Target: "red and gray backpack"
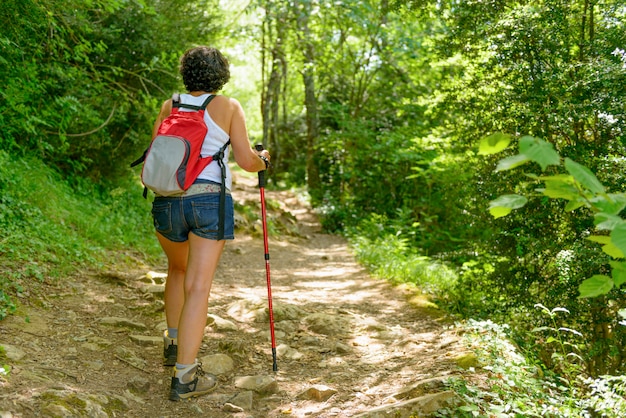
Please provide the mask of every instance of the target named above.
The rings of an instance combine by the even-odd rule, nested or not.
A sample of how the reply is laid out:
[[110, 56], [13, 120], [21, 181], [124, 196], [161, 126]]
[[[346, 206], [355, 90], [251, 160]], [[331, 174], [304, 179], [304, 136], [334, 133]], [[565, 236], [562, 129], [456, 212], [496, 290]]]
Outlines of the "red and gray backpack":
[[[147, 197], [147, 188], [153, 191], [159, 196], [169, 196], [181, 194], [189, 188], [208, 164], [216, 160], [221, 169], [220, 224], [220, 240], [223, 236], [223, 214], [225, 198], [225, 184], [226, 170], [224, 160], [224, 153], [230, 142], [223, 145], [215, 155], [202, 157], [201, 153], [202, 145], [207, 133], [207, 127], [204, 121], [204, 114], [207, 106], [216, 95], [211, 95], [199, 106], [181, 103], [179, 94], [174, 94], [172, 98], [172, 110], [169, 116], [162, 121], [155, 137], [141, 157], [132, 163], [131, 167], [137, 166], [143, 162], [141, 180], [144, 186], [144, 197]], [[180, 111], [180, 108], [189, 109], [193, 111]]]

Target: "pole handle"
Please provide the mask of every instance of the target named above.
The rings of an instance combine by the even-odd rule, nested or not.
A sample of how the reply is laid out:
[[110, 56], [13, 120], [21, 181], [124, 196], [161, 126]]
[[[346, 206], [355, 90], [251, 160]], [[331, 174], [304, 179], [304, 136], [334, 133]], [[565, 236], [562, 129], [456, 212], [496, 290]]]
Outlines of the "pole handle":
[[[265, 174], [266, 170], [262, 170], [258, 172], [258, 176], [259, 188], [264, 188], [266, 183], [265, 178]], [[263, 145], [261, 144], [256, 144], [254, 148], [258, 151], [263, 151], [264, 149]]]

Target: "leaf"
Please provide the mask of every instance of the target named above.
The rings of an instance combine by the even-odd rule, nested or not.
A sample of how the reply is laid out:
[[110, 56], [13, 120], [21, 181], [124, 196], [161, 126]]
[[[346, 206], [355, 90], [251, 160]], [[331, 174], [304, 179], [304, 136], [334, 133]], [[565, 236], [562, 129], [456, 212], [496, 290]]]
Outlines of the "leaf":
[[528, 135], [527, 135], [520, 137], [519, 144], [519, 151], [522, 155], [523, 154], [530, 149], [530, 148], [541, 140]]
[[585, 206], [586, 202], [582, 199], [577, 199], [579, 200], [572, 200], [564, 207], [565, 212], [571, 212], [581, 207]]
[[465, 412], [470, 412], [477, 411], [479, 410], [478, 406], [472, 405], [464, 405], [458, 407], [459, 410]]
[[557, 330], [559, 331], [563, 331], [575, 334], [575, 335], [580, 336], [581, 336], [582, 338], [583, 334], [576, 330], [569, 328], [563, 327], [561, 327]]
[[574, 177], [568, 174], [555, 174], [557, 175], [545, 176], [541, 176], [539, 179], [543, 181], [552, 181], [566, 183], [572, 185], [576, 184], [575, 183]]
[[613, 230], [616, 226], [621, 224], [625, 222], [621, 217], [601, 212], [594, 215], [594, 224], [598, 230]]
[[610, 236], [602, 235], [601, 236], [597, 235], [593, 235], [586, 238], [586, 239], [590, 241], [599, 243], [603, 244], [607, 244], [611, 242], [611, 240]]
[[538, 163], [544, 171], [549, 165], [560, 165], [560, 155], [555, 150], [553, 144], [541, 139], [525, 136], [520, 139], [520, 154], [523, 154], [531, 160]]
[[585, 362], [585, 360], [579, 355], [575, 353], [571, 352], [567, 354], [566, 357], [572, 357], [576, 359], [582, 361], [580, 362]]
[[499, 132], [497, 132], [486, 137], [482, 139], [479, 144], [479, 155], [489, 155], [498, 153], [502, 151], [508, 147], [511, 141], [511, 135]]
[[580, 195], [578, 191], [574, 186], [562, 181], [545, 181], [545, 188], [541, 188], [535, 189], [538, 191], [549, 197], [554, 199], [561, 198], [568, 200], [573, 200], [579, 197]]
[[491, 215], [496, 219], [507, 215], [514, 209], [522, 208], [528, 201], [526, 197], [519, 195], [511, 194], [501, 196], [494, 200], [489, 203], [489, 210]]
[[496, 168], [495, 172], [503, 171], [515, 168], [524, 164], [529, 161], [529, 158], [521, 154], [505, 158], [499, 161]]
[[612, 215], [618, 215], [626, 206], [626, 194], [622, 193], [617, 194], [604, 194], [595, 196], [589, 200], [595, 208], [596, 207], [600, 211]]
[[623, 252], [612, 243], [610, 243], [603, 246], [602, 249], [603, 252], [614, 258], [624, 258], [625, 256]]
[[626, 254], [626, 223], [622, 223], [615, 226], [610, 235], [611, 239], [611, 243], [617, 247], [623, 254]]
[[579, 287], [580, 296], [578, 297], [583, 298], [596, 297], [608, 293], [613, 287], [613, 280], [609, 277], [605, 275], [595, 275], [590, 278], [583, 281]]
[[489, 212], [493, 217], [495, 219], [506, 216], [512, 211], [512, 209], [503, 207], [491, 207], [493, 208], [489, 208]]
[[566, 158], [564, 163], [565, 167], [570, 174], [582, 185], [589, 190], [594, 193], [604, 193], [605, 189], [604, 187], [590, 169], [580, 164], [579, 164], [568, 158]]
[[539, 327], [537, 327], [532, 329], [531, 332], [535, 333], [536, 332], [551, 331], [555, 331], [555, 329], [551, 327], [543, 326]]
[[626, 282], [626, 262], [610, 261], [610, 264], [612, 268], [612, 276], [615, 287], [619, 287]]

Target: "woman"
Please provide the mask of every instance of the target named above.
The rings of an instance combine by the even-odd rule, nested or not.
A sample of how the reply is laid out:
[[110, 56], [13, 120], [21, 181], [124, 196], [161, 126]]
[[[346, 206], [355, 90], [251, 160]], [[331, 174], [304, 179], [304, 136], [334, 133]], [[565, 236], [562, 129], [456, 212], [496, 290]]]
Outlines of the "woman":
[[[232, 176], [226, 163], [226, 201], [223, 239], [218, 240], [219, 196], [222, 173], [218, 163], [214, 161], [203, 170], [196, 181], [183, 195], [172, 197], [155, 196], [152, 211], [157, 237], [168, 259], [168, 275], [165, 287], [165, 310], [168, 329], [164, 332], [164, 365], [174, 366], [169, 399], [174, 401], [208, 393], [218, 385], [216, 377], [202, 372], [197, 356], [202, 340], [206, 323], [209, 296], [212, 283], [226, 240], [234, 238], [234, 211], [232, 198], [229, 191], [232, 183]], [[204, 119], [208, 129], [202, 148], [202, 155], [213, 155], [230, 140], [236, 163], [245, 171], [256, 172], [267, 169], [271, 155], [265, 150], [258, 153], [250, 147], [243, 109], [235, 99], [216, 94], [230, 78], [228, 61], [217, 49], [202, 46], [188, 50], [181, 58], [180, 70], [187, 93], [179, 95], [182, 104], [200, 105], [211, 95], [216, 95], [205, 110]], [[153, 134], [155, 138], [160, 124], [172, 111], [172, 99], [164, 102], [154, 125]], [[228, 161], [229, 152], [227, 148], [224, 154], [224, 162]]]

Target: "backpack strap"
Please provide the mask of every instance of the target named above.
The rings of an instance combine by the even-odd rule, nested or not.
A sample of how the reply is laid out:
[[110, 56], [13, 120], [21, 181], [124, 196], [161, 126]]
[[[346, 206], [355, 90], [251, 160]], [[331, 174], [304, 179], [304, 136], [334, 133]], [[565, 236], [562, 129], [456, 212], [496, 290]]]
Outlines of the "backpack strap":
[[131, 163], [130, 166], [131, 168], [136, 166], [143, 162], [145, 159], [147, 152], [149, 148], [147, 148], [139, 158]]
[[209, 95], [205, 100], [200, 106], [188, 104], [181, 103], [180, 98], [180, 94], [175, 93], [172, 98], [172, 108], [183, 108], [193, 110], [205, 110], [208, 105], [217, 95]]
[[226, 173], [226, 167], [224, 161], [223, 161], [226, 148], [230, 145], [230, 138], [219, 150], [217, 153], [212, 156], [212, 160], [217, 162], [221, 170], [221, 180], [220, 195], [219, 212], [218, 235], [217, 239], [221, 241], [224, 237], [225, 209], [225, 201], [226, 189], [225, 185]]

